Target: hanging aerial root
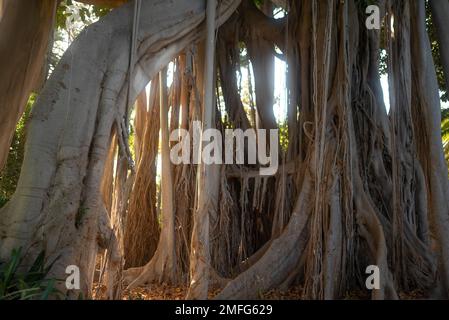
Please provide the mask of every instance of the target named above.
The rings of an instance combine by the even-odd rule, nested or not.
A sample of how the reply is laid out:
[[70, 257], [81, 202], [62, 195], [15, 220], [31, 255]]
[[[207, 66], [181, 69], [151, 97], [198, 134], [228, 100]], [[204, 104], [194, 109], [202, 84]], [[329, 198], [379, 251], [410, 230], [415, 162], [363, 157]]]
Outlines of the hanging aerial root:
[[382, 225], [377, 216], [375, 211], [370, 202], [367, 195], [364, 190], [360, 176], [357, 175], [354, 177], [355, 189], [359, 191], [355, 195], [356, 218], [360, 233], [366, 241], [374, 259], [380, 271], [380, 289], [374, 289], [372, 292], [372, 298], [377, 300], [386, 299], [397, 299], [398, 297], [394, 285], [391, 272], [388, 265], [387, 254], [387, 247], [384, 233]]

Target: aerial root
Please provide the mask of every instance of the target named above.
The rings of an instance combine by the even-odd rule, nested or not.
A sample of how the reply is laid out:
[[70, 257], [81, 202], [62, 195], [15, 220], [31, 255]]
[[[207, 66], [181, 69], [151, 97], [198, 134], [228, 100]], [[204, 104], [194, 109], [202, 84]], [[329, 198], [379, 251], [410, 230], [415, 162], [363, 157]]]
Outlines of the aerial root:
[[263, 248], [258, 254], [265, 252], [258, 260], [245, 271], [229, 282], [226, 286], [216, 297], [216, 299], [244, 299], [257, 298], [260, 292], [264, 292], [283, 284], [292, 273], [297, 266], [301, 256], [305, 249], [307, 241], [303, 234], [307, 231], [307, 227], [309, 220], [309, 210], [308, 206], [311, 189], [311, 179], [310, 175], [306, 175], [303, 185], [302, 191], [299, 196], [289, 222], [285, 229], [279, 237], [272, 240], [267, 249]]
[[131, 282], [132, 283], [142, 274], [144, 267], [138, 267], [134, 268], [131, 268], [123, 271], [123, 278], [122, 278], [125, 285], [127, 285], [127, 289], [131, 289], [130, 286]]
[[356, 175], [355, 180], [355, 184], [358, 191], [357, 195], [355, 195], [355, 199], [357, 223], [359, 226], [361, 235], [363, 236], [367, 243], [377, 266], [379, 267], [381, 280], [380, 283], [380, 289], [372, 290], [372, 298], [376, 300], [387, 299], [398, 299], [394, 284], [392, 275], [388, 265], [387, 254], [387, 248], [384, 231], [381, 223], [363, 188], [360, 176]]

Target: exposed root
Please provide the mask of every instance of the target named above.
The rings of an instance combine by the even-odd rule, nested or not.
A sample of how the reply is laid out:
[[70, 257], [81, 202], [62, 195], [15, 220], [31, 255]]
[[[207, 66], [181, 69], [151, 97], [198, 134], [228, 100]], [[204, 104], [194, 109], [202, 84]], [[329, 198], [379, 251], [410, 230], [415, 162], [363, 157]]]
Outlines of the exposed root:
[[302, 191], [296, 202], [295, 208], [287, 226], [281, 235], [272, 241], [264, 255], [253, 265], [234, 279], [217, 295], [216, 299], [243, 299], [256, 298], [260, 292], [265, 292], [283, 283], [285, 279], [296, 266], [296, 264], [305, 247], [305, 242], [300, 241], [301, 235], [307, 228], [307, 224], [309, 216], [309, 210], [308, 206], [311, 189], [311, 181], [309, 175], [304, 181]]

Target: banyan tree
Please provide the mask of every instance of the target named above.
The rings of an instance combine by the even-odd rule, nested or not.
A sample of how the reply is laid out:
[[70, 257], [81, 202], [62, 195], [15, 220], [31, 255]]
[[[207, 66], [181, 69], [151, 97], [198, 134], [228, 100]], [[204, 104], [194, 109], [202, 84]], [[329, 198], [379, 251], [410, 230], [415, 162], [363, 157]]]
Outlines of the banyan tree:
[[[41, 1], [42, 20], [29, 20], [29, 31], [14, 40], [17, 46], [8, 46], [18, 6], [28, 1], [0, 0], [1, 99], [0, 165], [4, 164], [12, 134], [31, 89], [43, 83], [28, 124], [24, 158], [15, 194], [0, 211], [0, 261], [6, 261], [14, 250], [21, 247], [24, 268], [43, 255], [49, 268], [48, 278], [65, 279], [68, 265], [80, 269], [80, 289], [68, 289], [64, 281], [57, 283], [58, 289], [71, 298], [90, 297], [94, 281], [106, 286], [105, 298], [120, 298], [123, 290], [155, 283], [188, 284], [188, 299], [204, 299], [215, 289], [217, 299], [257, 298], [261, 292], [300, 286], [306, 299], [332, 299], [344, 297], [350, 291], [363, 290], [376, 299], [397, 299], [401, 293], [418, 291], [426, 298], [449, 298], [449, 183], [441, 136], [440, 89], [435, 64], [439, 65], [449, 83], [449, 39], [448, 32], [449, 0], [360, 0], [185, 0], [81, 1], [115, 7], [107, 15], [80, 32], [47, 79], [39, 78], [57, 1]], [[226, 129], [267, 130], [282, 129], [277, 147], [279, 168], [273, 175], [260, 175], [261, 163], [208, 164], [204, 163], [172, 163], [170, 155], [181, 132], [193, 134], [199, 120], [204, 129], [217, 129], [224, 134]], [[275, 56], [286, 63], [286, 122], [281, 124], [275, 116]], [[365, 287], [366, 268], [373, 265], [379, 267], [380, 287], [370, 291]], [[243, 102], [241, 65], [248, 65], [249, 107]], [[366, 26], [369, 5], [379, 8], [379, 29]], [[388, 74], [388, 93], [381, 85], [381, 72]], [[431, 53], [436, 42], [440, 61]], [[257, 141], [267, 149], [270, 139]], [[284, 12], [281, 17], [272, 15], [275, 10]], [[26, 59], [18, 51], [35, 57]], [[35, 43], [29, 48], [27, 36]], [[384, 95], [389, 96], [389, 107], [384, 100]], [[431, 42], [429, 20], [433, 29]]]

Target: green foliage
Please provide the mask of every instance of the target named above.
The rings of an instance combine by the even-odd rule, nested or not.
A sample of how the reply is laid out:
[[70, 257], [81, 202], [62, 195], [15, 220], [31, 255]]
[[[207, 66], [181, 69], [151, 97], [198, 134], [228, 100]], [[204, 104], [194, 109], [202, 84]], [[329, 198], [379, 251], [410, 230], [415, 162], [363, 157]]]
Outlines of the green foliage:
[[103, 17], [108, 14], [111, 10], [112, 9], [101, 6], [94, 6], [93, 5], [92, 10], [93, 15], [99, 19], [99, 18]]
[[263, 4], [264, 2], [264, 0], [253, 0], [255, 5], [260, 8]]
[[289, 140], [288, 139], [288, 126], [287, 121], [285, 121], [279, 124], [279, 133], [280, 147], [283, 152], [286, 152], [288, 149]]
[[136, 146], [135, 145], [135, 134], [136, 136], [134, 125], [131, 125], [130, 128], [129, 136], [128, 141], [129, 145], [129, 149], [131, 153], [131, 156], [134, 161], [136, 161], [136, 157], [135, 150]]
[[443, 109], [442, 112], [442, 122], [441, 127], [443, 144], [444, 152], [446, 161], [449, 168], [449, 109]]
[[[429, 35], [433, 59], [434, 59], [439, 89], [442, 93], [441, 100], [445, 102], [449, 100], [449, 96], [445, 84], [445, 80], [440, 56], [439, 47], [435, 26], [433, 25], [431, 11], [427, 2], [426, 11], [426, 27]], [[380, 74], [384, 75], [388, 72], [387, 67], [387, 56], [386, 47], [387, 45], [386, 32], [385, 28], [382, 28], [381, 33], [381, 40], [379, 56], [379, 70]], [[365, 8], [369, 5], [376, 4], [379, 2], [376, 0], [360, 0], [357, 2], [361, 15], [364, 16], [365, 14]]]
[[110, 8], [105, 7], [101, 6], [91, 6], [75, 3], [71, 0], [64, 0], [59, 4], [56, 15], [56, 24], [57, 28], [62, 29], [66, 29], [67, 27], [66, 23], [68, 19], [80, 19], [82, 23], [86, 24], [90, 24], [93, 20], [97, 20], [105, 15], [110, 12]]
[[64, 0], [59, 3], [56, 14], [56, 27], [54, 31], [52, 49], [48, 58], [50, 75], [66, 50], [68, 46], [79, 34], [85, 27], [95, 22], [102, 17], [109, 13], [111, 9], [106, 7], [100, 6], [89, 5], [69, 0]]
[[66, 21], [67, 19], [71, 14], [68, 9], [68, 6], [72, 5], [72, 1], [71, 0], [67, 0], [60, 3], [57, 9], [56, 16], [56, 24], [57, 28], [64, 29], [66, 26]]
[[4, 197], [4, 196], [0, 194], [0, 208], [2, 208], [8, 201], [8, 199]]
[[442, 117], [442, 135], [443, 141], [449, 142], [449, 109], [443, 109], [441, 119]]
[[432, 21], [432, 17], [430, 7], [431, 6], [427, 3], [426, 9], [427, 13], [427, 17], [426, 22], [428, 32], [431, 44], [432, 55], [435, 63], [435, 67], [439, 86], [441, 92], [443, 93], [441, 97], [441, 101], [448, 101], [449, 97], [446, 89], [444, 73], [441, 61], [439, 45], [437, 40], [437, 36], [435, 27]]
[[11, 144], [7, 161], [5, 168], [0, 173], [0, 208], [3, 207], [15, 191], [19, 176], [23, 159], [26, 134], [26, 125], [30, 115], [32, 106], [35, 102], [36, 96], [35, 94], [31, 94], [24, 113], [17, 125]]
[[0, 265], [0, 300], [26, 300], [35, 299], [46, 300], [51, 296], [60, 296], [60, 293], [55, 288], [56, 279], [46, 279], [49, 271], [52, 265], [45, 267], [45, 253], [41, 252], [36, 259], [33, 264], [27, 272], [23, 273], [20, 272], [19, 267], [22, 261], [22, 256], [21, 249], [16, 249], [12, 252], [10, 260]]

